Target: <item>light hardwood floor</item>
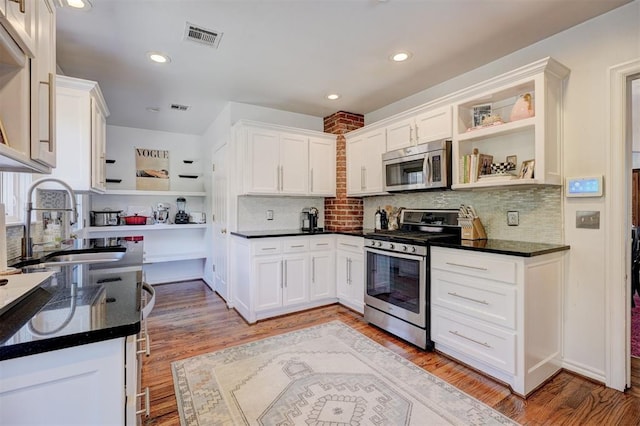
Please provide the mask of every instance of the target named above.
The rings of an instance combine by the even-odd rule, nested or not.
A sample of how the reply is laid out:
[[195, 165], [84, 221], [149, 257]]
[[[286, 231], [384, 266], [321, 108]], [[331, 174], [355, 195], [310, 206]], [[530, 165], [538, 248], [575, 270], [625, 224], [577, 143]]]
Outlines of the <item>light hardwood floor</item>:
[[172, 379], [171, 362], [282, 333], [334, 320], [340, 320], [379, 343], [497, 410], [521, 424], [531, 425], [640, 425], [640, 360], [632, 359], [634, 386], [624, 394], [568, 372], [561, 372], [526, 400], [511, 394], [508, 388], [438, 353], [422, 351], [377, 328], [368, 325], [360, 315], [339, 305], [334, 305], [276, 318], [249, 325], [233, 310], [228, 309], [222, 299], [201, 281], [189, 281], [155, 286], [157, 294], [155, 307], [148, 320], [148, 330], [152, 338], [151, 355], [144, 360], [142, 376], [143, 386], [149, 386], [151, 395], [151, 416], [145, 420], [147, 425], [180, 425]]

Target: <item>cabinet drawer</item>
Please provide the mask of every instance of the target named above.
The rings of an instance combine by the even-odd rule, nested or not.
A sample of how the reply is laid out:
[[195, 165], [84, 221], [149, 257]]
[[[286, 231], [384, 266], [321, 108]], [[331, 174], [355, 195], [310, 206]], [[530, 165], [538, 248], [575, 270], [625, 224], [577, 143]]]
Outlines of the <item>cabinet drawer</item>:
[[309, 240], [306, 238], [298, 238], [294, 239], [289, 239], [283, 240], [283, 253], [291, 253], [304, 252], [308, 251], [309, 247]]
[[431, 265], [432, 269], [439, 269], [509, 283], [516, 283], [516, 275], [517, 267], [516, 262], [501, 258], [497, 255], [473, 253], [466, 250], [445, 249], [437, 247], [431, 249]]
[[442, 308], [434, 307], [431, 314], [432, 322], [431, 329], [433, 342], [450, 347], [495, 368], [510, 374], [516, 374], [515, 356], [516, 352], [516, 333], [504, 331], [492, 326], [471, 319]]
[[280, 240], [276, 240], [270, 239], [271, 240], [257, 241], [252, 243], [251, 248], [251, 255], [267, 255], [278, 254], [282, 252], [282, 243]]
[[364, 238], [356, 237], [337, 237], [337, 249], [342, 250], [346, 250], [358, 253], [362, 253], [364, 245]]
[[323, 237], [317, 236], [319, 237], [311, 237], [309, 242], [310, 246], [310, 250], [316, 251], [321, 250], [330, 250], [334, 248], [334, 236], [321, 236]]
[[516, 324], [516, 297], [517, 291], [515, 286], [475, 278], [460, 274], [456, 274], [436, 269], [431, 272], [431, 303], [498, 325], [514, 329]]

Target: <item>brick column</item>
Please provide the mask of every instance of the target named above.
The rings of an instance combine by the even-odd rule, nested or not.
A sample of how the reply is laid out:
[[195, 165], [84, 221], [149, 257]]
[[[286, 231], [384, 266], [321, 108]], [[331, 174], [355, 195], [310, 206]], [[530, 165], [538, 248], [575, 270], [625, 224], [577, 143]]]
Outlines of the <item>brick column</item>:
[[324, 118], [324, 132], [337, 134], [336, 157], [336, 198], [325, 198], [324, 207], [325, 229], [332, 231], [358, 231], [363, 229], [363, 203], [361, 198], [347, 198], [346, 140], [343, 134], [364, 126], [364, 115], [340, 111]]

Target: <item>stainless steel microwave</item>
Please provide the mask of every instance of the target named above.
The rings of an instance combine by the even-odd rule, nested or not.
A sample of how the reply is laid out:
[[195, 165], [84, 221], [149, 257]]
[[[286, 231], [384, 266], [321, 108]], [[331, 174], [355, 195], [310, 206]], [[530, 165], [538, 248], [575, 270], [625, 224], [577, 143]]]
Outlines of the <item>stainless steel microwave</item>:
[[451, 188], [451, 140], [440, 140], [385, 153], [382, 157], [384, 178], [385, 182], [384, 189], [389, 192], [399, 192], [417, 190], [442, 189]]

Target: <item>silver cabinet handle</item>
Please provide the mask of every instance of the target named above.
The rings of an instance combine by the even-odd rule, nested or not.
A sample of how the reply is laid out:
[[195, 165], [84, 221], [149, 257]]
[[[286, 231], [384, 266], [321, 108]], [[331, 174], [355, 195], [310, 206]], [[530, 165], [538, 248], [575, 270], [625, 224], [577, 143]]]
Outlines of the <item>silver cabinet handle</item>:
[[363, 166], [361, 166], [361, 190], [364, 190], [365, 188], [364, 181], [365, 183], [365, 167]]
[[284, 286], [284, 262], [282, 259], [280, 262], [281, 281], [281, 288], [285, 287]]
[[411, 145], [413, 141], [413, 127], [410, 126], [410, 134], [409, 141]]
[[351, 284], [351, 262], [352, 262], [350, 258], [347, 258], [347, 272], [348, 270], [347, 280], [348, 284]]
[[302, 248], [305, 246], [303, 245], [294, 245], [290, 246], [290, 248]]
[[415, 126], [415, 137], [414, 141], [416, 145], [419, 143], [419, 128], [417, 124]]
[[363, 189], [366, 190], [367, 186], [367, 182], [366, 180], [367, 176], [367, 172], [366, 167], [363, 166]]
[[142, 393], [136, 394], [136, 398], [145, 396], [144, 397], [145, 402], [145, 406], [142, 410], [136, 411], [136, 414], [144, 414], [147, 418], [150, 414], [150, 394], [149, 387], [146, 387], [144, 391]]
[[449, 330], [449, 334], [450, 333], [456, 336], [463, 338], [472, 342], [483, 346], [487, 348], [491, 348], [493, 347], [486, 342], [481, 342], [472, 338], [465, 336], [456, 331]]
[[456, 292], [448, 292], [449, 295], [467, 300], [475, 302], [480, 304], [489, 305], [489, 303], [488, 302], [484, 300], [480, 300], [465, 296], [457, 294]]
[[20, 12], [24, 14], [26, 11], [26, 9], [25, 0], [10, 0], [16, 3], [19, 3]]
[[144, 337], [135, 340], [138, 344], [144, 342], [144, 347], [141, 349], [139, 349], [135, 352], [138, 354], [145, 354], [147, 357], [150, 356], [151, 351], [150, 350], [151, 344], [151, 340], [149, 335], [147, 332], [147, 328], [146, 321], [147, 320], [143, 321], [143, 326], [142, 333], [141, 333]]
[[264, 247], [266, 248], [262, 248], [259, 250], [264, 251], [275, 250], [278, 248], [276, 247]]
[[359, 246], [355, 244], [341, 243], [340, 243], [341, 245], [355, 248], [359, 248]]
[[315, 283], [315, 257], [312, 257], [312, 283], [316, 284]]
[[459, 263], [446, 262], [447, 265], [453, 266], [466, 268], [483, 271], [487, 271], [488, 269], [484, 267], [479, 267], [470, 265], [458, 264]]
[[280, 183], [281, 181], [280, 191], [283, 191], [284, 189], [284, 166], [280, 166]]
[[313, 186], [314, 180], [314, 171], [312, 167], [310, 170], [310, 192], [313, 192], [314, 190], [314, 184]]

